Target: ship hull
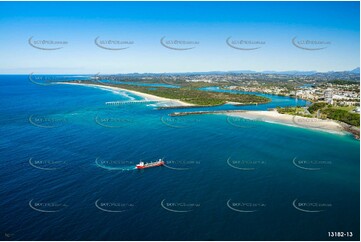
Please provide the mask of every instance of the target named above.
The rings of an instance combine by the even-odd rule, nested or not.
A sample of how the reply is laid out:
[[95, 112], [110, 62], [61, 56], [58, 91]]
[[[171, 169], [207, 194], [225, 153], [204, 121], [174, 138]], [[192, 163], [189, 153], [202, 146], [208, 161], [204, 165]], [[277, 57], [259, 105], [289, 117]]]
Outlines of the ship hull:
[[164, 162], [158, 162], [160, 163], [149, 165], [136, 165], [136, 168], [139, 169], [145, 169], [155, 167], [163, 166], [164, 164]]

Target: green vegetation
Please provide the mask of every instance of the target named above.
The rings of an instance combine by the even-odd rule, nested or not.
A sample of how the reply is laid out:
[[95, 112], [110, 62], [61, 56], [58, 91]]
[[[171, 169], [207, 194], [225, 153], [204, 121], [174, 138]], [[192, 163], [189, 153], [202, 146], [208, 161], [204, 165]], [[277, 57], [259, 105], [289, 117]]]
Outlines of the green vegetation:
[[344, 80], [332, 80], [334, 81], [329, 81], [329, 83], [339, 85], [350, 85], [355, 84], [353, 85], [357, 84], [355, 85], [359, 84], [359, 82]]
[[142, 86], [124, 85], [117, 85], [118, 87], [130, 90], [138, 91], [144, 93], [150, 94], [161, 97], [172, 99], [178, 99], [178, 100], [198, 105], [207, 106], [221, 105], [227, 102], [252, 103], [266, 103], [270, 101], [269, 99], [262, 97], [254, 95], [242, 94], [235, 94], [215, 92], [208, 92], [195, 89], [189, 87], [185, 88], [171, 88], [159, 87], [155, 90], [151, 88]]
[[309, 112], [314, 114], [316, 111], [320, 110], [320, 113], [323, 118], [327, 118], [339, 121], [355, 126], [360, 126], [360, 115], [356, 113], [349, 112], [356, 108], [352, 106], [346, 107], [338, 107], [332, 106], [322, 102], [317, 102], [319, 103], [315, 103], [311, 106], [308, 109]]
[[[112, 86], [121, 88], [140, 92], [171, 99], [175, 99], [196, 105], [207, 106], [221, 105], [227, 102], [236, 102], [244, 104], [256, 104], [266, 103], [270, 101], [270, 99], [263, 97], [255, 95], [245, 94], [235, 94], [218, 92], [214, 92], [202, 91], [197, 89], [192, 86], [183, 87], [179, 88], [157, 87], [157, 88], [152, 87], [131, 85], [121, 84], [104, 84], [97, 83], [97, 85]], [[86, 81], [82, 81], [82, 83], [87, 84], [95, 84], [92, 82]]]
[[314, 113], [319, 110], [326, 107], [328, 104], [324, 102], [316, 102], [318, 103], [313, 103], [308, 109], [308, 110], [310, 113]]
[[341, 106], [343, 107], [339, 106], [331, 106], [333, 107], [329, 107], [333, 109], [344, 110], [350, 112], [354, 110], [356, 107], [354, 106]]
[[322, 110], [322, 113], [326, 114], [328, 118], [335, 120], [341, 121], [348, 124], [355, 126], [360, 126], [360, 115], [355, 113], [351, 113], [345, 110], [332, 108], [328, 108], [324, 110]]
[[287, 107], [283, 108], [277, 107], [277, 111], [282, 114], [286, 114], [295, 115], [306, 117], [315, 117], [318, 110], [320, 110], [320, 118], [326, 118], [339, 121], [355, 126], [360, 127], [360, 114], [349, 112], [355, 109], [355, 107], [335, 107], [323, 102], [318, 102], [309, 107], [308, 111], [314, 115], [306, 114], [304, 108], [298, 107]]
[[301, 107], [297, 106], [299, 107], [284, 107], [286, 108], [277, 107], [277, 111], [282, 114], [296, 115], [306, 117], [312, 117], [312, 115], [306, 113], [305, 109]]

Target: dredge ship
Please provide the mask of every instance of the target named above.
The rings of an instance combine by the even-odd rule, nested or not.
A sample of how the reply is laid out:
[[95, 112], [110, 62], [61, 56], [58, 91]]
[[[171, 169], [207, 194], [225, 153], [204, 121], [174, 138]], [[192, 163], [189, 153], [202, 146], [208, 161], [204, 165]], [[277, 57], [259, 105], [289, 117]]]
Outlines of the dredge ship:
[[142, 161], [140, 161], [140, 163], [136, 165], [136, 168], [139, 169], [144, 169], [154, 167], [160, 166], [164, 165], [164, 161], [161, 159], [158, 160], [158, 161], [146, 163]]

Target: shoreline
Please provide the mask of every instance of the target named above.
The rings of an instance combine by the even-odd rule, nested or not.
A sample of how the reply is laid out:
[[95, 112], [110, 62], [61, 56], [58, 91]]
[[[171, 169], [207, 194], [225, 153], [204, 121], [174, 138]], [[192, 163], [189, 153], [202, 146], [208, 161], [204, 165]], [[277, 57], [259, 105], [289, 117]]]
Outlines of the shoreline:
[[296, 127], [317, 130], [341, 135], [345, 135], [345, 130], [338, 122], [331, 120], [325, 120], [314, 118], [309, 118], [300, 116], [296, 116], [287, 114], [281, 114], [276, 111], [236, 111], [231, 113], [227, 113], [228, 116], [260, 121]]
[[[220, 114], [235, 118], [239, 118], [257, 121], [272, 123], [289, 126], [295, 127], [316, 130], [336, 134], [340, 135], [344, 135], [349, 132], [339, 123], [333, 120], [325, 120], [314, 118], [309, 118], [300, 116], [296, 116], [287, 114], [281, 114], [274, 110], [272, 111], [233, 110], [218, 110], [216, 111], [207, 111], [185, 112], [176, 112], [169, 115], [172, 116], [182, 116], [193, 115], [216, 114]], [[243, 126], [243, 124], [237, 124], [237, 122], [242, 122], [242, 120], [227, 120], [237, 126]]]
[[130, 93], [140, 97], [148, 101], [150, 101], [169, 102], [173, 106], [186, 106], [184, 107], [190, 106], [194, 106], [194, 104], [189, 103], [175, 99], [164, 98], [150, 94], [140, 92], [126, 89], [122, 88], [97, 84], [86, 84], [78, 83], [62, 82], [58, 82], [54, 84], [58, 84], [73, 85], [83, 86], [96, 87], [94, 88], [106, 89], [114, 91], [122, 91]]
[[[341, 135], [348, 133], [352, 134], [358, 140], [358, 135], [350, 131], [350, 129], [336, 121], [329, 119], [325, 120], [314, 118], [310, 118], [286, 114], [279, 114], [276, 110], [268, 111], [244, 110], [216, 110], [218, 111], [178, 112], [170, 114], [170, 116], [181, 116], [203, 114], [222, 114], [231, 117], [240, 118], [271, 123], [315, 130], [336, 134]], [[73, 83], [65, 82], [58, 82], [58, 84], [85, 86], [114, 91], [122, 91], [130, 93], [140, 97], [147, 101], [169, 102], [170, 106], [161, 106], [159, 109], [175, 107], [182, 108], [193, 107], [197, 107], [197, 105], [192, 104], [175, 99], [164, 98], [150, 94], [140, 92], [117, 87], [94, 84]], [[227, 104], [238, 106], [240, 104], [235, 102], [227, 102]]]

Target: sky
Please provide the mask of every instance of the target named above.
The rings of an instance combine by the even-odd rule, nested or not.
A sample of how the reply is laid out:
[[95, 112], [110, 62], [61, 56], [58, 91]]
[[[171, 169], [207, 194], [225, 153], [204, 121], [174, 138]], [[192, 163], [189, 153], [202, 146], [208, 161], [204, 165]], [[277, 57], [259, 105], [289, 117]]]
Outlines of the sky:
[[[360, 66], [360, 23], [359, 2], [0, 2], [0, 74], [17, 74], [42, 73], [46, 74], [145, 73], [249, 70], [258, 71], [285, 71], [294, 70], [305, 71], [313, 70], [321, 72], [351, 70]], [[66, 42], [62, 44], [48, 44], [42, 40]], [[112, 50], [120, 47], [129, 47], [121, 50]], [[107, 45], [104, 40], [115, 41]], [[172, 45], [174, 39], [180, 42]], [[120, 46], [119, 42], [127, 42]]]

